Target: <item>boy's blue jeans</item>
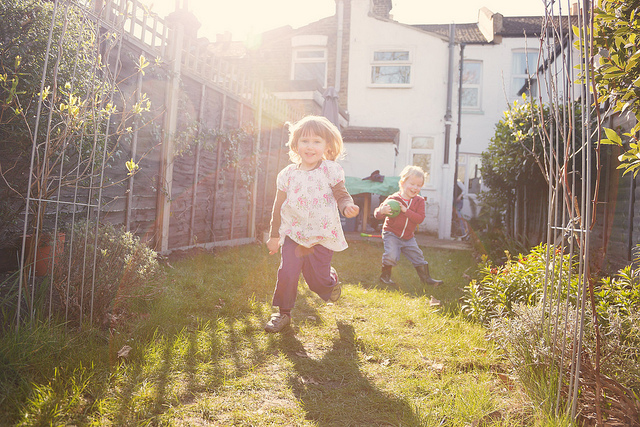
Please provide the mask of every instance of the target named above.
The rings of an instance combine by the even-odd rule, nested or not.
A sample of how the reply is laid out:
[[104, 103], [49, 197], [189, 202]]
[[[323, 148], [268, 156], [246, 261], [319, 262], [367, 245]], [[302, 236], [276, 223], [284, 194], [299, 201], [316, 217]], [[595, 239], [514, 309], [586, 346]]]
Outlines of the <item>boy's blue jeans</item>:
[[400, 258], [401, 254], [404, 254], [414, 267], [428, 264], [424, 259], [423, 253], [417, 243], [415, 237], [407, 240], [403, 240], [390, 231], [383, 231], [382, 236], [384, 248], [384, 252], [382, 258], [382, 262], [383, 266], [396, 266]]
[[301, 272], [310, 289], [319, 295], [323, 300], [328, 301], [332, 291], [337, 282], [337, 277], [331, 274], [331, 262], [333, 251], [321, 245], [316, 245], [311, 248], [301, 246], [287, 236], [281, 248], [281, 262], [278, 270], [276, 288], [274, 293], [272, 305], [285, 310], [290, 310], [294, 307], [297, 296], [298, 282]]

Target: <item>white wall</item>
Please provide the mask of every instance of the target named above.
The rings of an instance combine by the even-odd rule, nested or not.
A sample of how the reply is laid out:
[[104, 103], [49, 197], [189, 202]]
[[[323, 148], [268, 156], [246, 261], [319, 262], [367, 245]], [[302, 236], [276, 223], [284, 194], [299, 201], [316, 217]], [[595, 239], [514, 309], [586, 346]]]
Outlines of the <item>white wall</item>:
[[345, 143], [346, 157], [340, 161], [346, 176], [351, 176], [361, 178], [369, 177], [374, 170], [380, 170], [380, 174], [387, 176], [395, 176], [395, 155], [396, 147], [394, 143], [373, 143], [359, 142], [357, 143]]
[[[439, 207], [443, 205], [443, 186], [449, 181], [443, 177], [443, 173], [450, 173], [453, 169], [443, 169], [443, 162], [448, 58], [448, 41], [398, 23], [385, 21], [369, 16], [370, 0], [353, 0], [351, 16], [348, 108], [351, 126], [388, 127], [400, 129], [398, 153], [396, 158], [394, 171], [389, 175], [397, 175], [409, 161], [409, 147], [412, 136], [426, 136], [435, 138], [435, 150], [433, 157], [432, 182], [421, 192], [431, 203], [425, 226], [430, 232], [437, 232], [444, 238], [444, 232], [438, 230]], [[373, 51], [381, 49], [408, 49], [411, 53], [411, 86], [402, 88], [383, 88], [370, 86]], [[388, 154], [379, 148], [372, 147], [372, 152], [366, 154], [368, 158], [385, 158]], [[354, 163], [358, 161], [349, 154], [348, 161]], [[365, 164], [366, 169], [372, 168]]]
[[[449, 164], [444, 164], [445, 122], [449, 56], [448, 41], [436, 35], [426, 33], [399, 23], [374, 18], [369, 14], [370, 0], [352, 0], [349, 65], [348, 108], [351, 126], [399, 128], [399, 144], [393, 174], [397, 175], [410, 160], [410, 145], [412, 136], [426, 136], [435, 138], [435, 150], [433, 154], [432, 182], [421, 191], [428, 201], [428, 214], [424, 224], [428, 231], [437, 233], [440, 238], [449, 238], [456, 150], [460, 46], [454, 48], [452, 116], [450, 138]], [[461, 139], [460, 152], [470, 155], [478, 155], [487, 149], [495, 132], [495, 126], [515, 98], [510, 97], [513, 51], [526, 48], [532, 52], [537, 52], [540, 42], [536, 37], [498, 38], [492, 44], [464, 46], [465, 60], [478, 60], [483, 62], [481, 108], [476, 111], [463, 111], [461, 118]], [[370, 86], [373, 50], [410, 49], [412, 57], [411, 86], [400, 88], [383, 88]], [[356, 174], [367, 176], [375, 169], [371, 164], [389, 165], [389, 151], [378, 145], [355, 149], [347, 155], [345, 165]], [[547, 99], [546, 91], [542, 89], [544, 103]]]

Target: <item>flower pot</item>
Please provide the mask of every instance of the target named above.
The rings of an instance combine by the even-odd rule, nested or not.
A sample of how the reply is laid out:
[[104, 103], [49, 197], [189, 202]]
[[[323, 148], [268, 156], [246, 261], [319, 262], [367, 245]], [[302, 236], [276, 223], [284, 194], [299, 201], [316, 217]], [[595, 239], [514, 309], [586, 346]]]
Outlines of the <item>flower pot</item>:
[[[50, 236], [43, 236], [45, 237], [40, 237], [39, 242], [35, 256], [35, 276], [46, 276], [51, 270], [51, 262], [53, 258], [53, 242]], [[57, 234], [57, 239], [55, 251], [55, 259], [59, 258], [63, 255], [66, 236], [62, 231]], [[28, 236], [28, 246], [30, 245], [29, 241], [32, 239], [32, 236]]]

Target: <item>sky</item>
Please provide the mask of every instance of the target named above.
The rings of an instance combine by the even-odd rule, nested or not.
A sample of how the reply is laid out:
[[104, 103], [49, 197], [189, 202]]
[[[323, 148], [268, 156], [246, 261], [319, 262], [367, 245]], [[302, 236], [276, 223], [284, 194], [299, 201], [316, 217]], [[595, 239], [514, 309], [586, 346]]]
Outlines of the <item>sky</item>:
[[[232, 33], [232, 39], [237, 41], [246, 40], [251, 35], [287, 25], [297, 28], [335, 14], [335, 0], [179, 0], [188, 1], [187, 8], [196, 14], [202, 25], [198, 34], [215, 41], [215, 35], [227, 32]], [[488, 7], [492, 12], [500, 13], [504, 16], [544, 15], [544, 0], [393, 0], [393, 8], [391, 12], [394, 20], [407, 24], [431, 24], [470, 23], [477, 22], [478, 12], [481, 7]], [[165, 16], [175, 9], [175, 0], [142, 0], [161, 16]]]

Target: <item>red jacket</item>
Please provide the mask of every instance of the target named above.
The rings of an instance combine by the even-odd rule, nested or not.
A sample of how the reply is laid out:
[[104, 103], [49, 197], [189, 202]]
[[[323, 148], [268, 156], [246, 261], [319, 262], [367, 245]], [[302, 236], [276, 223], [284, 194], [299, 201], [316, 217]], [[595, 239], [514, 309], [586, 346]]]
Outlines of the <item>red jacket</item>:
[[407, 211], [398, 215], [393, 218], [384, 215], [379, 212], [380, 207], [376, 208], [373, 215], [377, 219], [385, 218], [382, 231], [390, 231], [400, 238], [406, 240], [411, 239], [414, 235], [415, 228], [424, 221], [425, 217], [426, 204], [424, 198], [418, 194], [407, 202], [401, 197], [399, 191], [388, 197], [386, 200], [392, 199], [397, 201], [407, 207]]

